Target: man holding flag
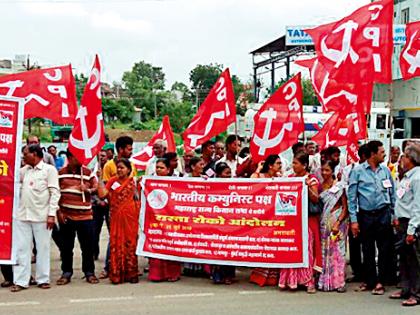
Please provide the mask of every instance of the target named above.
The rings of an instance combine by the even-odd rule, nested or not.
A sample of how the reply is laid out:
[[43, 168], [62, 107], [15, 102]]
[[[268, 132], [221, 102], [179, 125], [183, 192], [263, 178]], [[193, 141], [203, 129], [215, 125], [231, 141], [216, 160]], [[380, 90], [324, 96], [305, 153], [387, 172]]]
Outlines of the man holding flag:
[[101, 96], [100, 65], [98, 56], [96, 56], [93, 68], [81, 100], [81, 104], [74, 123], [74, 127], [69, 138], [69, 147], [67, 153], [68, 165], [59, 171], [59, 177], [61, 192], [60, 207], [58, 218], [63, 239], [61, 252], [62, 264], [62, 275], [57, 281], [58, 286], [70, 283], [73, 272], [73, 257], [74, 241], [77, 234], [82, 252], [82, 269], [88, 283], [94, 284], [99, 282], [95, 275], [93, 244], [94, 236], [94, 227], [91, 198], [91, 194], [97, 192], [97, 181], [92, 171], [85, 166], [97, 155], [105, 143]]

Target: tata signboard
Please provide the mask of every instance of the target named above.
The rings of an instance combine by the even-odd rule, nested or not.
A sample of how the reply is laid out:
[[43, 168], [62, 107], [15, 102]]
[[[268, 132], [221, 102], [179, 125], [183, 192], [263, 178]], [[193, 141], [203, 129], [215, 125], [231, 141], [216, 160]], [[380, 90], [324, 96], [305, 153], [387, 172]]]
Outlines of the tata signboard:
[[[315, 26], [286, 26], [286, 46], [306, 46], [313, 45], [312, 38], [303, 30], [312, 28]], [[394, 25], [394, 45], [404, 45], [406, 40], [405, 33], [405, 24]]]

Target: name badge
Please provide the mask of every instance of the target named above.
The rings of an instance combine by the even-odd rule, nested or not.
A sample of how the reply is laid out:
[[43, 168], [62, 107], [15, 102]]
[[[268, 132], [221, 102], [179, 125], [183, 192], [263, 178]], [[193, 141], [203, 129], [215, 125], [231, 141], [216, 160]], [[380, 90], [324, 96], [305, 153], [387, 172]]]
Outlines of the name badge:
[[116, 182], [114, 182], [111, 187], [111, 190], [115, 190], [119, 188], [121, 185], [120, 183]]
[[212, 177], [216, 174], [215, 173], [212, 168], [209, 168], [205, 173], [208, 177]]
[[334, 186], [330, 188], [330, 191], [335, 194], [336, 193], [340, 190], [339, 189], [337, 186]]
[[397, 191], [396, 193], [398, 198], [401, 199], [404, 195], [406, 191], [403, 187], [400, 187]]
[[392, 188], [392, 184], [390, 180], [388, 179], [384, 180], [382, 182], [384, 188]]

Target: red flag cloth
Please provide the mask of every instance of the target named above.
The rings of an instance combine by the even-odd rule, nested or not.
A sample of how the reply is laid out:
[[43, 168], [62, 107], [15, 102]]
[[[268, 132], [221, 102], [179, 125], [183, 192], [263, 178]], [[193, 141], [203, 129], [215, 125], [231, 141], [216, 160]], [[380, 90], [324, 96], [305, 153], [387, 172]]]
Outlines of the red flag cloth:
[[169, 118], [166, 114], [163, 118], [161, 125], [159, 129], [148, 143], [146, 147], [145, 147], [138, 153], [132, 156], [131, 161], [135, 164], [137, 169], [141, 170], [145, 170], [148, 162], [154, 155], [153, 150], [153, 146], [155, 142], [159, 140], [163, 140], [167, 142], [167, 148], [166, 152], [176, 152], [176, 147], [173, 132], [170, 123]]
[[101, 97], [101, 83], [100, 78], [101, 68], [98, 57], [97, 55], [88, 81], [85, 88], [81, 101], [80, 107], [77, 114], [71, 134], [70, 134], [68, 147], [72, 154], [76, 157], [78, 161], [84, 165], [87, 165], [99, 152], [105, 143], [105, 138]]
[[406, 44], [401, 52], [400, 59], [400, 66], [403, 80], [408, 80], [412, 78], [420, 75], [420, 21], [415, 22], [406, 24]]
[[76, 98], [75, 83], [71, 68], [72, 65], [64, 66], [30, 71], [2, 76], [0, 76], [0, 95], [3, 96], [24, 98], [25, 112], [25, 119], [37, 117], [49, 119], [58, 124], [73, 124], [78, 107]]
[[254, 118], [255, 128], [250, 144], [250, 150], [253, 161], [258, 162], [264, 159], [271, 154], [278, 154], [286, 150], [298, 141], [299, 134], [304, 131], [304, 125], [302, 111], [302, 98], [301, 75], [300, 72], [276, 91], [263, 105]]
[[235, 98], [231, 79], [229, 69], [226, 69], [220, 76], [215, 84], [212, 88], [196, 114], [187, 128], [183, 133], [184, 147], [186, 151], [194, 149], [203, 143], [209, 140], [213, 137], [227, 130], [228, 126], [236, 121], [236, 113]]
[[317, 55], [319, 60], [331, 74], [331, 78], [340, 79], [341, 82], [357, 82], [361, 79], [381, 83], [391, 83], [392, 79], [393, 28], [394, 0], [378, 0], [362, 7], [355, 11], [350, 15], [336, 22], [327, 24], [311, 29], [305, 30], [312, 38], [314, 43]]
[[365, 114], [341, 111], [333, 114], [324, 125], [323, 127], [311, 140], [316, 142], [320, 147], [320, 151], [330, 146], [341, 146], [356, 142], [359, 140], [366, 138], [367, 131], [366, 118]]
[[359, 82], [351, 83], [343, 83], [331, 78], [330, 74], [320, 61], [315, 56], [315, 58], [303, 60], [296, 60], [295, 63], [303, 67], [309, 68], [311, 81], [314, 90], [325, 112], [347, 111], [356, 112], [370, 113], [372, 101], [373, 87], [372, 82], [363, 82], [361, 79]]
[[347, 155], [346, 159], [347, 161], [347, 165], [355, 163], [359, 161], [360, 159], [358, 153], [359, 146], [358, 145], [357, 141], [349, 141], [349, 142], [346, 147]]

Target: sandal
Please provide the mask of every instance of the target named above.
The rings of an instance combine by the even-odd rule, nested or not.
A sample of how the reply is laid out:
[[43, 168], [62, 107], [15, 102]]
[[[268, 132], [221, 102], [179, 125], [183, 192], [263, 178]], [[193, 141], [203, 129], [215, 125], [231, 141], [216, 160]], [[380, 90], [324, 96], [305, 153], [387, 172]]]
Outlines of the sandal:
[[377, 285], [372, 291], [372, 295], [384, 295], [385, 291], [385, 288], [381, 285]]
[[397, 291], [393, 293], [388, 297], [391, 299], [402, 299], [403, 297], [403, 292], [404, 291], [400, 290], [398, 291]]
[[341, 287], [336, 290], [338, 294], [339, 293], [345, 293], [347, 291], [346, 286], [343, 286]]
[[3, 288], [11, 287], [13, 284], [13, 282], [9, 281], [5, 281], [1, 283], [0, 286]]
[[316, 289], [315, 286], [308, 286], [307, 289], [307, 293], [310, 294], [314, 294], [316, 293]]
[[176, 282], [180, 280], [180, 277], [176, 277], [174, 278], [169, 278], [168, 277], [167, 282]]
[[19, 285], [13, 285], [10, 287], [10, 291], [16, 293], [14, 292], [19, 292], [23, 290], [28, 289], [24, 287]]
[[368, 290], [367, 284], [365, 283], [361, 283], [359, 287], [354, 290], [356, 292], [364, 292]]
[[45, 289], [50, 289], [51, 287], [49, 283], [41, 283], [43, 284], [39, 284], [38, 287], [38, 288]]
[[104, 270], [100, 273], [99, 278], [100, 279], [107, 279], [109, 276], [107, 271]]
[[67, 277], [61, 276], [56, 282], [57, 285], [65, 285], [71, 282], [71, 279]]
[[414, 297], [410, 297], [409, 299], [405, 300], [402, 302], [402, 306], [415, 306], [419, 304], [419, 301]]
[[94, 275], [91, 275], [86, 277], [86, 281], [91, 284], [95, 284], [99, 283], [99, 282], [98, 278]]

